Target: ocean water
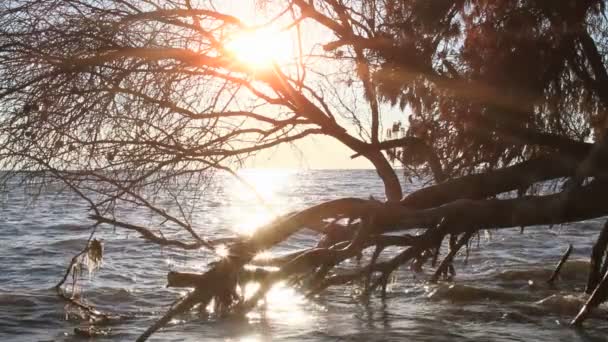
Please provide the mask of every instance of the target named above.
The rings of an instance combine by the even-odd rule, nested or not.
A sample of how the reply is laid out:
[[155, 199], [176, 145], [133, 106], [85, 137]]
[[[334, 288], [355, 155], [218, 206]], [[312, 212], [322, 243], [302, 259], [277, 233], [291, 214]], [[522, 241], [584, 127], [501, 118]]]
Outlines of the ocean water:
[[[455, 281], [431, 285], [425, 281], [433, 271], [427, 268], [419, 275], [402, 266], [392, 280], [385, 301], [376, 296], [367, 302], [357, 300], [357, 285], [331, 288], [317, 298], [308, 300], [295, 290], [281, 284], [271, 290], [264, 307], [257, 308], [246, 317], [204, 320], [194, 313], [177, 317], [166, 327], [152, 336], [151, 341], [399, 341], [605, 341], [608, 332], [607, 309], [603, 305], [581, 330], [569, 328], [568, 323], [586, 299], [583, 295], [591, 246], [603, 223], [603, 218], [584, 222], [551, 227], [528, 227], [522, 235], [518, 228], [483, 233], [473, 244], [466, 265], [462, 254], [457, 257]], [[49, 189], [39, 193], [22, 188], [14, 188], [0, 195], [0, 341], [132, 341], [158, 318], [184, 290], [166, 289], [166, 273], [172, 270], [202, 272], [215, 257], [204, 251], [183, 252], [173, 248], [160, 248], [138, 238], [136, 233], [109, 226], [98, 227], [97, 237], [104, 240], [105, 252], [103, 264], [99, 271], [81, 281], [84, 299], [102, 311], [120, 315], [121, 319], [100, 327], [108, 335], [91, 339], [75, 334], [75, 329], [88, 324], [77, 318], [72, 307], [56, 296], [53, 287], [60, 279], [72, 256], [83, 248], [91, 231], [85, 204], [72, 194]], [[383, 198], [382, 185], [373, 170], [334, 170], [302, 171], [280, 170], [247, 170], [242, 174], [268, 202], [270, 210], [234, 178], [221, 176], [200, 198], [193, 198], [192, 222], [195, 229], [202, 235], [211, 239], [251, 233], [260, 224], [272, 218], [274, 214], [288, 212], [340, 197]], [[317, 238], [312, 232], [302, 231], [270, 252], [278, 254], [314, 245]], [[551, 287], [545, 283], [569, 243], [574, 244], [574, 250], [558, 281]], [[151, 224], [155, 221], [148, 215], [127, 208], [121, 214], [140, 224]], [[408, 184], [405, 191], [412, 191], [417, 185]], [[159, 204], [171, 207], [170, 200]], [[353, 267], [356, 261], [347, 262]]]

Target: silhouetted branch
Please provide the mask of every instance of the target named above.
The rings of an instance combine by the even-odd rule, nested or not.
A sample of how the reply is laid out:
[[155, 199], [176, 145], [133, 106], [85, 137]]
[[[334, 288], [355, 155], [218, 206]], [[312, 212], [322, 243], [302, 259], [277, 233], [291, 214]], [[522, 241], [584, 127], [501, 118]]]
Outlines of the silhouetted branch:
[[555, 280], [556, 280], [563, 266], [568, 259], [573, 249], [573, 248], [572, 244], [569, 244], [569, 245], [566, 251], [565, 251], [551, 276], [547, 281], [548, 285], [553, 285]]

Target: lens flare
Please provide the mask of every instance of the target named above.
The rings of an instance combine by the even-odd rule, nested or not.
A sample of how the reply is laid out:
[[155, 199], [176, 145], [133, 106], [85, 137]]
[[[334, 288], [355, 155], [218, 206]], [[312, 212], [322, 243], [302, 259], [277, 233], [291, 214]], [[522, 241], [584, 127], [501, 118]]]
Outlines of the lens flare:
[[227, 52], [237, 61], [242, 64], [255, 70], [262, 69], [268, 69], [275, 63], [282, 64], [288, 61], [291, 51], [292, 44], [288, 33], [283, 32], [269, 28], [244, 31], [230, 37], [224, 47]]

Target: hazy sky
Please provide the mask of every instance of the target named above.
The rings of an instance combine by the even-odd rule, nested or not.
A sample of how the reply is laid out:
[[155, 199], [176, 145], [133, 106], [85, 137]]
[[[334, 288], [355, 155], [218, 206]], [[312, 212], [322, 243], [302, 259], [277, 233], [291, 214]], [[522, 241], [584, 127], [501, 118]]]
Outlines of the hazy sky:
[[366, 159], [361, 157], [353, 159], [349, 158], [353, 153], [350, 149], [346, 147], [332, 138], [323, 136], [306, 137], [292, 145], [284, 145], [262, 152], [251, 161], [249, 167], [264, 168], [293, 168], [316, 169], [341, 169], [364, 168], [373, 168], [372, 164]]
[[[263, 151], [247, 162], [247, 167], [273, 168], [295, 168], [330, 169], [373, 168], [372, 164], [363, 157], [353, 159], [349, 157], [355, 153], [333, 138], [319, 135], [315, 135], [300, 140], [290, 145], [281, 145], [267, 151]], [[265, 23], [269, 14], [267, 10], [280, 12], [282, 8], [274, 7], [260, 10], [255, 8], [255, 0], [223, 0], [214, 2], [218, 9], [236, 16], [250, 24], [257, 23]], [[400, 109], [381, 104], [381, 120], [384, 127], [380, 132], [380, 138], [384, 139], [384, 130], [391, 126], [393, 122], [398, 120], [407, 125], [407, 115]], [[303, 29], [303, 37], [304, 45], [325, 43], [333, 39], [327, 33], [321, 34], [316, 25]], [[340, 124], [352, 135], [359, 138], [354, 127], [344, 120], [339, 120]], [[364, 116], [368, 115], [369, 107], [363, 103], [362, 107], [353, 106], [361, 112], [361, 119], [365, 122]], [[344, 113], [333, 113], [339, 116]]]

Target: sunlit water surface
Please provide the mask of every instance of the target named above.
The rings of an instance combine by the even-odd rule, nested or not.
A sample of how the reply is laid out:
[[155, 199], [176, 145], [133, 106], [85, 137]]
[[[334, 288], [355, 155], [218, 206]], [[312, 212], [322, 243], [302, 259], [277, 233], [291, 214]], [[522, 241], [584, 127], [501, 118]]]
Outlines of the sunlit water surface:
[[[277, 285], [268, 296], [265, 306], [240, 319], [203, 320], [194, 314], [178, 317], [150, 339], [158, 341], [263, 341], [267, 340], [318, 341], [392, 340], [439, 341], [604, 341], [608, 328], [605, 307], [579, 331], [566, 326], [585, 299], [580, 294], [584, 286], [588, 264], [587, 257], [602, 220], [552, 227], [529, 227], [523, 235], [516, 228], [482, 235], [473, 245], [466, 266], [461, 255], [456, 264], [457, 275], [454, 282], [430, 285], [424, 281], [431, 271], [415, 275], [405, 267], [397, 273], [389, 288], [388, 298], [384, 301], [376, 298], [365, 304], [356, 299], [357, 286], [334, 287], [315, 300], [307, 300], [298, 292], [284, 284]], [[72, 256], [83, 248], [90, 233], [86, 207], [72, 195], [51, 190], [42, 193], [34, 203], [31, 193], [19, 188], [3, 193], [0, 207], [0, 341], [60, 341], [89, 340], [75, 334], [73, 329], [86, 325], [66, 312], [66, 304], [54, 294], [53, 286], [60, 278]], [[222, 177], [197, 200], [192, 222], [200, 234], [210, 238], [252, 234], [256, 228], [276, 215], [344, 196], [383, 198], [382, 186], [373, 170], [330, 171], [249, 170], [240, 174], [253, 185], [266, 204], [233, 177]], [[102, 269], [89, 280], [83, 282], [85, 298], [102, 310], [121, 315], [124, 319], [102, 328], [110, 334], [95, 340], [133, 340], [167, 309], [169, 304], [185, 292], [166, 288], [166, 273], [171, 270], [202, 272], [213, 257], [204, 251], [186, 253], [145, 243], [132, 232], [106, 226], [97, 233], [105, 242], [105, 254]], [[574, 244], [574, 252], [555, 287], [549, 288], [545, 282], [568, 243]], [[317, 238], [308, 230], [292, 237], [271, 253], [277, 254], [313, 245]], [[151, 223], [149, 215], [127, 209], [121, 213], [142, 224]], [[256, 285], [252, 284], [245, 291], [253, 291]]]

